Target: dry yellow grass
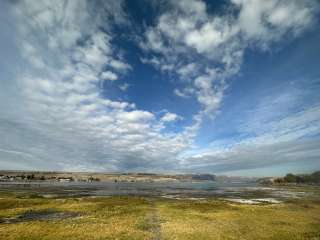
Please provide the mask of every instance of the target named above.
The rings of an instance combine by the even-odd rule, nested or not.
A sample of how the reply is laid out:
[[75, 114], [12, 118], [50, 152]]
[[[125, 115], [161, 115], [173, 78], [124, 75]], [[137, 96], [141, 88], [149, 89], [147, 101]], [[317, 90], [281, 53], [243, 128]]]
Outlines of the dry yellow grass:
[[144, 199], [138, 198], [126, 198], [122, 197], [104, 198], [93, 199], [89, 198], [77, 199], [53, 199], [49, 200], [40, 198], [28, 199], [7, 198], [0, 200], [0, 217], [11, 217], [30, 210], [37, 211], [48, 209], [53, 209], [60, 212], [66, 211], [80, 213], [79, 217], [61, 220], [33, 221], [5, 224], [0, 224], [0, 239], [12, 240], [23, 239], [46, 239], [51, 240], [64, 239], [87, 239], [151, 239], [153, 234], [137, 227], [149, 210], [149, 205]]
[[162, 218], [162, 233], [163, 239], [249, 239], [286, 239], [291, 240], [314, 239], [320, 239], [320, 202], [312, 201], [299, 201], [276, 205], [248, 205], [232, 204], [214, 200], [201, 203], [189, 202], [161, 202], [158, 207]]
[[122, 239], [165, 239], [169, 240], [208, 239], [249, 239], [313, 240], [320, 239], [320, 200], [314, 199], [304, 199], [273, 205], [251, 205], [235, 204], [215, 199], [199, 201], [185, 200], [173, 200], [157, 198], [151, 199], [139, 197], [114, 197], [45, 199], [36, 197], [28, 198], [21, 198], [11, 194], [0, 193], [0, 219], [13, 218], [31, 210], [35, 212], [48, 209], [60, 212], [75, 212], [79, 214], [77, 217], [64, 219], [42, 220], [35, 220], [16, 223], [0, 223], [0, 239], [11, 240], [27, 240], [40, 239], [53, 240]]

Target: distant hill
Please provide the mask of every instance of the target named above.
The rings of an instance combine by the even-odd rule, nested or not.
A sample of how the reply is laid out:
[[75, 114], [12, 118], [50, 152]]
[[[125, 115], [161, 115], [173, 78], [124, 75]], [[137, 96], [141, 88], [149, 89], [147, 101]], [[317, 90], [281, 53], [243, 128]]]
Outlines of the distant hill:
[[209, 174], [178, 174], [174, 175], [166, 174], [144, 173], [110, 173], [88, 172], [56, 172], [34, 171], [8, 171], [0, 170], [0, 181], [86, 181], [90, 182], [95, 181], [108, 181], [121, 182], [134, 182], [139, 181], [143, 182], [172, 181], [215, 181], [216, 178], [215, 175]]

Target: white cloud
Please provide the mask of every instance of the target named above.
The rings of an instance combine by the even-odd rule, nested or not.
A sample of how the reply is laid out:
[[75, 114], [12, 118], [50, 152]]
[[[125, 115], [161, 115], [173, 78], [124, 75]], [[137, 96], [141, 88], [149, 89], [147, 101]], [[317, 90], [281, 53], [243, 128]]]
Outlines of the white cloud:
[[290, 31], [297, 34], [304, 30], [311, 25], [315, 14], [319, 9], [319, 7], [316, 1], [300, 1], [296, 0], [290, 1], [287, 0], [283, 1], [274, 0], [270, 1], [244, 0], [232, 0], [240, 9], [238, 25], [239, 28], [245, 35], [249, 39], [259, 40], [263, 42], [267, 42], [277, 40]]
[[123, 91], [127, 91], [128, 89], [131, 85], [127, 83], [126, 83], [119, 85], [119, 88]]
[[185, 98], [191, 97], [194, 92], [194, 89], [189, 87], [190, 88], [186, 88], [182, 90], [176, 89], [174, 89], [174, 92], [177, 96]]
[[[141, 58], [142, 62], [151, 64], [160, 70], [181, 81], [174, 91], [176, 95], [183, 97], [194, 97], [203, 107], [193, 117], [193, 123], [179, 133], [174, 133], [165, 128], [165, 123], [183, 119], [176, 114], [167, 112], [161, 117], [147, 110], [140, 109], [133, 103], [102, 96], [98, 81], [105, 80], [120, 80], [126, 74], [130, 73], [132, 67], [114, 41], [113, 24], [127, 24], [126, 15], [122, 10], [123, 1], [113, 1], [99, 2], [104, 5], [98, 8], [93, 1], [36, 1], [26, 0], [10, 4], [10, 21], [15, 26], [12, 30], [16, 40], [15, 45], [20, 52], [19, 58], [19, 71], [10, 83], [13, 90], [6, 100], [17, 108], [1, 107], [0, 133], [7, 137], [0, 139], [2, 156], [7, 159], [5, 167], [30, 168], [37, 167], [61, 170], [81, 169], [110, 171], [151, 169], [155, 171], [159, 170], [192, 168], [197, 169], [220, 165], [220, 169], [227, 165], [234, 167], [247, 163], [246, 158], [249, 151], [244, 142], [232, 149], [223, 150], [218, 153], [207, 148], [202, 155], [181, 157], [185, 150], [193, 147], [193, 140], [203, 121], [204, 116], [215, 116], [222, 102], [227, 79], [239, 71], [244, 51], [253, 44], [263, 48], [291, 32], [296, 36], [311, 25], [315, 7], [313, 2], [284, 1], [286, 2], [271, 1], [260, 5], [255, 1], [233, 1], [240, 13], [235, 16], [228, 12], [224, 15], [214, 16], [208, 13], [205, 2], [193, 0], [168, 2], [170, 7], [161, 14], [153, 27], [148, 27], [140, 44], [149, 57]], [[262, 134], [250, 140], [262, 142], [277, 137], [288, 149], [292, 147], [299, 148], [287, 143], [317, 129], [314, 115], [317, 109], [310, 109], [299, 116], [288, 118], [268, 126], [272, 135]], [[264, 157], [268, 151], [279, 150], [271, 141], [269, 146], [254, 145], [257, 154], [252, 156]], [[314, 126], [298, 129], [304, 118], [309, 119], [309, 124]], [[279, 130], [287, 131], [285, 124], [289, 124], [296, 131], [288, 133]], [[129, 85], [123, 84], [118, 87], [125, 92]], [[283, 21], [288, 15], [287, 10], [291, 12], [289, 21]], [[0, 93], [4, 93], [8, 87], [0, 88]], [[233, 161], [228, 159], [242, 155]], [[272, 132], [278, 131], [280, 135], [276, 135]], [[288, 9], [282, 9], [287, 3]], [[318, 144], [312, 143], [315, 149]], [[254, 8], [257, 12], [249, 12]]]
[[194, 77], [194, 76], [197, 72], [197, 65], [194, 63], [189, 63], [189, 64], [181, 66], [177, 71], [177, 72], [180, 76], [182, 78], [188, 79], [192, 77]]
[[119, 120], [127, 122], [135, 122], [146, 121], [150, 120], [154, 118], [154, 115], [151, 113], [146, 111], [134, 110], [136, 111], [126, 112], [120, 112], [117, 117]]
[[260, 102], [257, 103], [257, 107], [247, 110], [241, 109], [242, 113], [247, 112], [247, 118], [240, 117], [236, 120], [240, 123], [237, 130], [238, 136], [248, 136], [244, 139], [231, 141], [227, 138], [219, 141], [213, 141], [208, 147], [197, 150], [186, 155], [181, 164], [187, 169], [199, 168], [205, 171], [209, 168], [217, 172], [230, 171], [242, 169], [250, 169], [266, 167], [278, 166], [282, 164], [293, 163], [309, 165], [319, 163], [319, 141], [315, 136], [319, 135], [320, 131], [320, 104], [303, 107], [299, 106], [302, 102], [296, 97], [306, 94], [304, 89], [299, 89], [294, 93], [292, 88], [286, 91], [282, 91], [277, 95], [274, 90], [272, 95], [268, 95], [260, 98]]
[[[78, 169], [111, 171], [133, 169], [163, 169], [176, 164], [175, 157], [190, 144], [185, 138], [178, 134], [162, 133], [162, 126], [158, 123], [155, 115], [148, 111], [137, 109], [135, 104], [120, 100], [116, 101], [100, 96], [99, 80], [115, 80], [120, 78], [132, 68], [129, 63], [123, 61], [123, 56], [112, 43], [113, 36], [111, 26], [115, 22], [110, 20], [117, 18], [116, 24], [125, 24], [119, 6], [111, 1], [106, 2], [102, 8], [95, 7], [96, 2], [78, 1], [72, 1], [65, 5], [49, 1], [20, 1], [11, 5], [13, 11], [11, 21], [19, 27], [16, 35], [21, 55], [27, 63], [13, 81], [23, 91], [17, 91], [10, 97], [25, 107], [14, 118], [0, 119], [1, 134], [6, 134], [9, 138], [0, 140], [3, 149], [11, 149], [12, 144], [20, 147], [14, 151], [28, 154], [19, 154], [30, 166], [17, 161], [17, 154], [7, 151], [5, 157], [14, 161], [11, 165], [7, 163], [6, 167], [23, 168], [33, 168], [38, 166], [42, 168], [62, 170]], [[5, 117], [13, 115], [13, 109], [2, 109]], [[30, 61], [31, 54], [34, 59], [41, 59], [43, 63], [39, 72], [40, 64]], [[113, 12], [112, 7], [117, 8]]]
[[131, 67], [129, 64], [128, 64], [116, 59], [112, 59], [110, 62], [110, 66], [114, 68], [115, 69], [120, 72], [125, 73], [132, 68]]
[[[203, 107], [208, 116], [213, 116], [220, 106], [226, 86], [225, 79], [239, 72], [244, 51], [252, 46], [257, 46], [262, 50], [291, 32], [295, 36], [311, 26], [316, 12], [320, 8], [315, 1], [282, 1], [272, 0], [268, 1], [250, 0], [233, 0], [231, 6], [239, 11], [226, 11], [225, 14], [213, 15], [209, 14], [205, 1], [189, 0], [187, 1], [169, 1], [169, 8], [159, 16], [155, 26], [147, 28], [142, 48], [152, 56], [148, 59], [144, 59], [143, 63], [148, 63], [163, 71], [164, 69], [170, 73], [175, 75], [186, 84], [188, 88], [195, 88], [192, 93]], [[180, 89], [175, 89], [174, 94], [183, 97], [187, 96], [186, 92]], [[208, 74], [208, 68], [217, 74]]]
[[110, 71], [105, 71], [107, 72], [102, 72], [101, 77], [103, 80], [109, 80], [113, 81], [118, 79], [118, 76], [114, 73]]
[[259, 145], [250, 144], [252, 145], [241, 144], [237, 145], [232, 148], [213, 150], [194, 155], [184, 159], [182, 169], [184, 166], [186, 170], [198, 169], [200, 171], [207, 172], [209, 168], [216, 173], [229, 171], [229, 172], [237, 170], [247, 169], [255, 169], [290, 163], [301, 163], [302, 161], [306, 164], [315, 163], [318, 159], [320, 153], [319, 148], [319, 141], [311, 140], [299, 140], [295, 141], [291, 141], [271, 144]]
[[[231, 10], [219, 15], [211, 15], [208, 11], [204, 1], [190, 0], [186, 1], [170, 1], [168, 9], [161, 13], [155, 25], [146, 29], [145, 37], [146, 41], [142, 48], [151, 57], [143, 62], [150, 64], [162, 71], [164, 66], [172, 66], [166, 69], [174, 80], [180, 81], [181, 88], [175, 88], [174, 92], [177, 96], [184, 97], [194, 96], [203, 108], [194, 117], [194, 124], [185, 128], [185, 133], [190, 138], [194, 137], [202, 122], [202, 117], [209, 116], [214, 117], [217, 113], [223, 100], [224, 92], [228, 86], [227, 82], [228, 78], [240, 72], [243, 56], [246, 50], [252, 47], [262, 50], [269, 48], [275, 43], [289, 37], [296, 37], [314, 24], [315, 14], [319, 9], [319, 4], [315, 1], [282, 1], [236, 0], [232, 1]], [[304, 126], [301, 130], [292, 130], [283, 126], [289, 122], [288, 118], [281, 127], [269, 127], [273, 129], [271, 134], [262, 134], [258, 137], [252, 138], [250, 144], [259, 141], [271, 141], [270, 145], [253, 145], [253, 154], [258, 160], [251, 158], [252, 166], [246, 161], [249, 157], [249, 150], [244, 142], [231, 149], [220, 149], [219, 153], [213, 152], [204, 156], [185, 158], [181, 160], [181, 168], [201, 169], [207, 170], [208, 167], [226, 170], [228, 167], [240, 168], [243, 162], [243, 168], [257, 166], [264, 163], [267, 158], [267, 152], [278, 147], [272, 140], [277, 132], [283, 134], [275, 137], [284, 140], [280, 143], [287, 147], [295, 145], [297, 139], [315, 130], [315, 126], [311, 127]], [[284, 159], [274, 161], [290, 161], [282, 155]], [[302, 116], [307, 116], [309, 112], [305, 111]], [[294, 129], [299, 127], [290, 125]], [[210, 152], [210, 148], [203, 150]], [[285, 131], [291, 132], [286, 135]]]
[[177, 120], [182, 119], [182, 117], [177, 115], [178, 114], [168, 112], [166, 113], [165, 113], [163, 117], [162, 116], [161, 121], [166, 122], [172, 122]]
[[108, 99], [100, 99], [99, 102], [105, 106], [107, 107], [119, 109], [124, 109], [129, 108], [133, 109], [135, 108], [135, 104], [131, 103], [115, 101], [112, 101]]
[[197, 29], [193, 30], [186, 35], [185, 38], [185, 42], [187, 45], [195, 48], [199, 54], [210, 52], [217, 47], [228, 40], [228, 38], [232, 36], [227, 24], [222, 22], [224, 20], [216, 19], [212, 22], [209, 22], [204, 24], [199, 30]]

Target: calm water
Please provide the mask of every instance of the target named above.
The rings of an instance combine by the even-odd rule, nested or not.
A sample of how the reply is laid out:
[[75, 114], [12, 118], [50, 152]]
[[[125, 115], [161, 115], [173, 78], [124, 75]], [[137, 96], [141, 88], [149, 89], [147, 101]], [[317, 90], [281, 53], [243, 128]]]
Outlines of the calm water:
[[255, 182], [219, 182], [206, 181], [202, 182], [155, 182], [151, 183], [145, 182], [116, 182], [95, 182], [91, 183], [81, 182], [68, 182], [64, 183], [58, 182], [0, 182], [0, 191], [12, 191], [23, 194], [27, 193], [38, 194], [46, 197], [55, 196], [102, 196], [125, 195], [150, 196], [159, 196], [200, 197], [208, 197], [212, 196], [221, 197], [265, 197], [284, 196], [285, 192], [284, 190], [271, 188], [266, 188], [259, 185]]

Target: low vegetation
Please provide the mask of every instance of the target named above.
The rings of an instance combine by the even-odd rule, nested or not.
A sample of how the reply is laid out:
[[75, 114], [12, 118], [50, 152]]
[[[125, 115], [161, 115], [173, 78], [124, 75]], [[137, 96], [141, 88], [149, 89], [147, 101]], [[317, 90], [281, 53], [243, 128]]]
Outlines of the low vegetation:
[[288, 183], [307, 184], [320, 184], [320, 171], [317, 171], [311, 174], [305, 174], [297, 175], [290, 173], [286, 175], [286, 176], [282, 178], [278, 178], [273, 181], [276, 183]]
[[36, 195], [24, 195], [7, 192], [0, 192], [0, 239], [13, 240], [27, 240], [40, 239], [53, 240], [66, 239], [70, 240], [91, 239], [169, 239], [181, 240], [194, 239], [276, 239], [289, 240], [320, 239], [320, 204], [319, 195], [292, 200], [279, 204], [268, 204], [250, 205], [233, 203], [214, 198], [201, 200], [181, 199], [183, 200], [143, 197], [102, 197], [60, 198], [47, 199]]

